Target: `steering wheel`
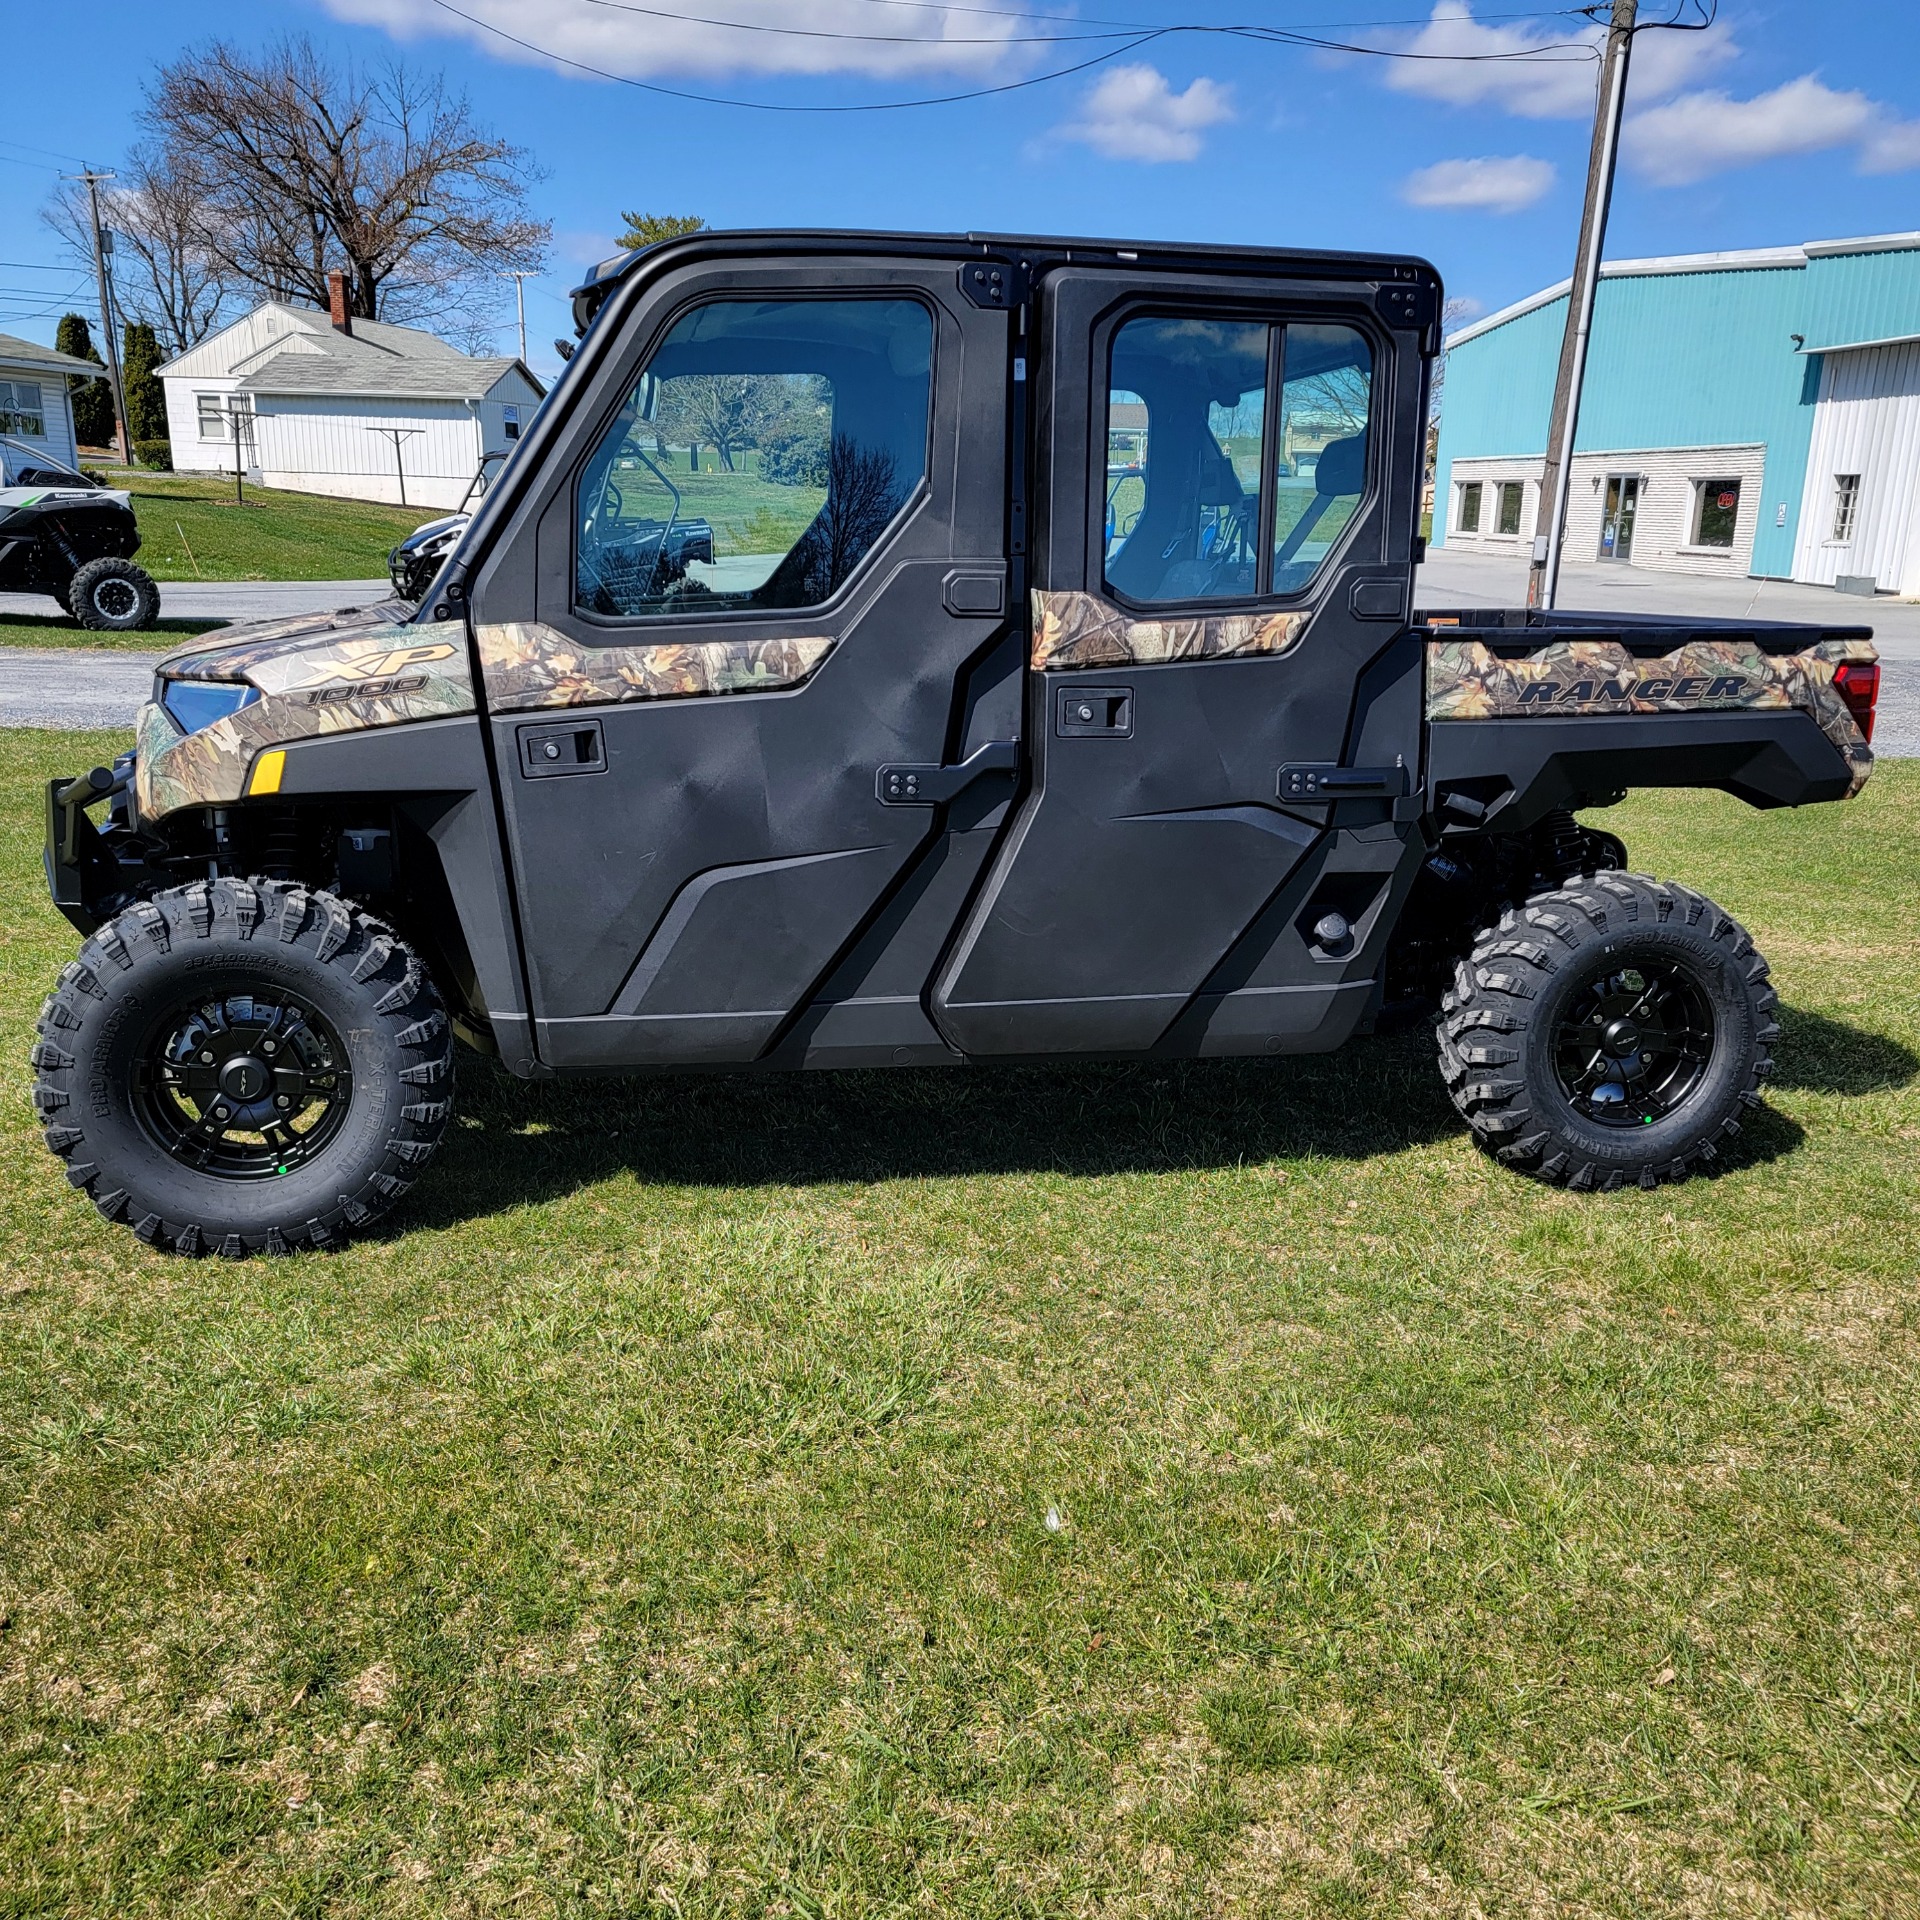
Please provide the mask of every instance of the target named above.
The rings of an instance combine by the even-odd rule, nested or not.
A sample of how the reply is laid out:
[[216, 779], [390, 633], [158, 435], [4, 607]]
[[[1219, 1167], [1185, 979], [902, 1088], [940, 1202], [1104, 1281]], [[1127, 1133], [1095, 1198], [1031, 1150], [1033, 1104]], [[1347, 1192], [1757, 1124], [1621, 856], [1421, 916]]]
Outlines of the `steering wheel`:
[[600, 514], [608, 523], [619, 524], [624, 518], [624, 498], [610, 476], [606, 483], [600, 506]]

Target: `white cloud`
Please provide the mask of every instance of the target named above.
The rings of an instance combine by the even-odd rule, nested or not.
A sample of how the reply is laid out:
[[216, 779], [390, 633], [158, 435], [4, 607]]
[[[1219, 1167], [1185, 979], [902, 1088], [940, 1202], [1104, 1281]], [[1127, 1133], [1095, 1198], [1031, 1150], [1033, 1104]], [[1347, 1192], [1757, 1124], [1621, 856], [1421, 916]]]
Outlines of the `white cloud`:
[[1056, 129], [1061, 137], [1082, 142], [1109, 158], [1159, 163], [1191, 161], [1199, 156], [1205, 129], [1233, 118], [1230, 90], [1206, 78], [1197, 78], [1182, 92], [1175, 94], [1165, 76], [1149, 64], [1132, 64], [1113, 68], [1087, 93], [1077, 117]]
[[[1392, 40], [1395, 51], [1419, 57], [1386, 62], [1385, 83], [1394, 89], [1458, 106], [1484, 106], [1525, 118], [1584, 118], [1593, 113], [1602, 30], [1562, 24], [1533, 28], [1479, 22], [1473, 17], [1471, 0], [1437, 0], [1430, 18], [1416, 33]], [[1639, 99], [1656, 99], [1724, 63], [1739, 51], [1728, 29], [1718, 25], [1703, 33], [1646, 33], [1637, 38], [1630, 88]]]
[[[1020, 18], [937, 6], [876, 8], [865, 0], [732, 0], [714, 12], [748, 29], [630, 11], [612, 5], [554, 4], [554, 0], [454, 0], [471, 23], [427, 0], [321, 0], [335, 18], [376, 27], [404, 40], [453, 35], [496, 57], [571, 72], [566, 60], [642, 81], [674, 76], [854, 74], [880, 78], [935, 73], [984, 76], [1027, 51], [1011, 44], [1023, 28]], [[806, 31], [755, 31], [767, 27]]]
[[1885, 127], [1883, 110], [1860, 91], [1834, 91], [1810, 73], [1763, 94], [1739, 101], [1720, 89], [1687, 93], [1630, 117], [1623, 140], [1622, 156], [1640, 173], [1659, 185], [1682, 185], [1765, 160], [1869, 142], [1879, 137], [1897, 140], [1904, 130]]
[[1862, 144], [1858, 168], [1861, 172], [1871, 174], [1900, 172], [1920, 168], [1920, 122], [1903, 121], [1883, 116]]
[[1556, 182], [1556, 168], [1549, 162], [1528, 155], [1446, 159], [1410, 174], [1402, 184], [1402, 198], [1417, 207], [1484, 211], [1503, 215], [1516, 213], [1540, 200]]

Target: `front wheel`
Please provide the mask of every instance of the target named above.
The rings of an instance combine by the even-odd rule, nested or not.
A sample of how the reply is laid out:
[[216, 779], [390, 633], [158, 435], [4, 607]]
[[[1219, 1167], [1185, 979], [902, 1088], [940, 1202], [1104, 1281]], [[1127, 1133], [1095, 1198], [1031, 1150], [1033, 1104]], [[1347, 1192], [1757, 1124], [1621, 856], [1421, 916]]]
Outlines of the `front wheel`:
[[1740, 1116], [1758, 1104], [1778, 1030], [1767, 965], [1742, 927], [1701, 894], [1642, 876], [1605, 871], [1534, 896], [1481, 935], [1444, 998], [1437, 1030], [1441, 1070], [1452, 1098], [1479, 1143], [1505, 1164], [1544, 1181], [1585, 1189], [1678, 1180], [1717, 1157], [1721, 1143], [1739, 1132]]
[[74, 574], [68, 588], [70, 611], [83, 627], [95, 631], [137, 631], [153, 629], [159, 616], [160, 598], [157, 585], [145, 570], [127, 559], [104, 556], [84, 563]]
[[221, 879], [167, 891], [132, 907], [89, 937], [43, 1007], [31, 1056], [46, 1142], [101, 1213], [161, 1250], [241, 1256], [337, 1245], [389, 1208], [410, 1186], [447, 1128], [452, 1088], [450, 1027], [425, 968], [402, 942], [348, 901], [286, 883]]

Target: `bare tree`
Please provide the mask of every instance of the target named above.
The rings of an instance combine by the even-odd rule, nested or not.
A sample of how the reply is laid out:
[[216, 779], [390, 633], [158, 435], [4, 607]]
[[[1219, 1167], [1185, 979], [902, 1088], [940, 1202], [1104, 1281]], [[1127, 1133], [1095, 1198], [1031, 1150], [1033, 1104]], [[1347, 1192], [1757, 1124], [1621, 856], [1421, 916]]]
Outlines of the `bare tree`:
[[895, 455], [884, 447], [863, 446], [845, 434], [834, 434], [830, 447], [828, 499], [794, 551], [797, 572], [811, 600], [825, 600], [843, 583], [880, 536], [902, 504], [907, 490], [900, 481]]
[[[231, 288], [225, 271], [208, 244], [202, 210], [207, 186], [191, 156], [148, 143], [134, 148], [116, 186], [102, 196], [105, 221], [115, 234], [113, 272], [116, 301], [128, 319], [151, 325], [169, 358], [195, 346], [228, 317]], [[43, 216], [81, 261], [91, 261], [91, 228], [86, 191], [76, 183], [68, 183], [54, 198]]]
[[541, 267], [552, 229], [527, 213], [526, 195], [535, 173], [524, 150], [477, 125], [465, 97], [395, 61], [370, 74], [335, 68], [303, 38], [283, 41], [256, 59], [218, 41], [160, 70], [140, 119], [168, 167], [200, 182], [200, 216], [206, 249], [226, 274], [262, 295], [326, 306], [328, 269], [348, 268], [350, 312], [368, 319], [444, 318], [452, 307], [491, 295], [503, 270]]

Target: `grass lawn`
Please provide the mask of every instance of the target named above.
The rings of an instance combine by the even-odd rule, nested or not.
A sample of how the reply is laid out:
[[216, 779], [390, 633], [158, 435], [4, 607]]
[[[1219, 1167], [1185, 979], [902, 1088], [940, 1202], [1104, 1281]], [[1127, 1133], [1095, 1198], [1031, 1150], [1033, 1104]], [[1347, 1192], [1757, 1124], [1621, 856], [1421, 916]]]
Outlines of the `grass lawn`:
[[156, 1258], [69, 1193], [30, 1123], [28, 1029], [74, 938], [42, 902], [37, 781], [106, 758], [108, 737], [0, 734], [0, 1060], [0, 1914], [67, 1915], [1288, 1916], [1908, 1916], [1920, 1909], [1920, 936], [1920, 764], [1886, 765], [1854, 805], [1761, 816], [1716, 795], [1639, 799], [1608, 815], [1645, 869], [1701, 885], [1746, 919], [1772, 958], [1786, 1008], [1775, 1087], [1723, 1177], [1647, 1194], [1571, 1195], [1520, 1182], [1469, 1149], [1417, 1034], [1367, 1041], [1325, 1060], [524, 1087], [463, 1056], [463, 1118], [385, 1235], [342, 1256], [232, 1265]]
[[401, 507], [248, 486], [245, 506], [234, 506], [231, 478], [113, 469], [112, 484], [129, 488], [143, 543], [136, 557], [158, 582], [385, 579], [389, 547], [443, 510]]
[[95, 632], [57, 614], [44, 620], [21, 614], [0, 613], [0, 647], [79, 649], [105, 649], [145, 653], [166, 651], [185, 639], [230, 625], [224, 620], [162, 617], [154, 629], [134, 632]]

